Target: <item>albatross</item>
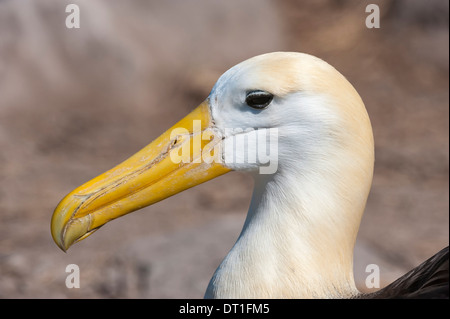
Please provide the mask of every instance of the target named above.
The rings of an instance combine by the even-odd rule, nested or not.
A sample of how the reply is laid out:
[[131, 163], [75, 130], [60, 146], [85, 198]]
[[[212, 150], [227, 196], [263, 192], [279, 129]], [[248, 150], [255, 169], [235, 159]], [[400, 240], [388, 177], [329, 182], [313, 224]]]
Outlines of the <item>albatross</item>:
[[[274, 52], [253, 57], [232, 67], [219, 78], [207, 98], [194, 110], [147, 146], [117, 166], [77, 188], [61, 200], [54, 212], [51, 222], [52, 238], [64, 252], [73, 244], [84, 239], [109, 221], [162, 200], [187, 189], [233, 170], [248, 172], [254, 179], [255, 185], [248, 213], [239, 237], [212, 277], [205, 293], [206, 298], [392, 298], [448, 297], [448, 246], [390, 285], [372, 294], [362, 294], [356, 288], [353, 275], [353, 252], [357, 234], [372, 182], [374, 163], [374, 144], [371, 123], [362, 99], [346, 78], [333, 67], [319, 58], [304, 53], [288, 52]], [[273, 150], [276, 156], [269, 156], [270, 162], [259, 156]]]

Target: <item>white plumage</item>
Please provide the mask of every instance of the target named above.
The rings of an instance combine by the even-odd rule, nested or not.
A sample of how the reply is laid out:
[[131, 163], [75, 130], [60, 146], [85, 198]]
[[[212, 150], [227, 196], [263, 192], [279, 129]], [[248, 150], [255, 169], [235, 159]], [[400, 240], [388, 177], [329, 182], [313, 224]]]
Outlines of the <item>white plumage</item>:
[[[359, 226], [371, 185], [374, 161], [374, 146], [371, 125], [364, 104], [355, 89], [342, 75], [326, 62], [307, 54], [278, 52], [258, 56], [236, 65], [220, 77], [205, 102], [152, 143], [123, 163], [74, 190], [60, 202], [52, 218], [52, 234], [56, 243], [65, 251], [72, 244], [85, 238], [110, 220], [146, 206], [232, 170], [248, 171], [256, 182], [249, 211], [240, 236], [215, 273], [208, 286], [205, 297], [210, 298], [340, 298], [361, 297], [355, 286], [353, 275], [353, 250]], [[419, 294], [417, 287], [446, 283], [448, 296], [448, 249], [443, 251], [374, 297]], [[228, 147], [238, 138], [250, 140], [255, 131], [277, 131], [275, 167], [274, 174], [262, 174], [261, 169], [265, 164], [260, 161], [245, 161], [245, 156], [253, 158], [258, 151], [254, 144], [248, 142], [245, 150]], [[192, 162], [172, 163], [169, 154], [185, 149], [191, 150], [191, 143], [200, 132], [195, 132], [193, 120], [201, 120], [201, 133], [207, 133], [214, 138], [208, 146], [193, 147]], [[202, 156], [198, 151], [208, 152], [214, 148], [214, 162], [195, 162]], [[447, 267], [446, 279], [442, 280], [434, 275]], [[184, 134], [172, 136], [169, 132], [181, 127]], [[265, 150], [273, 148], [274, 140], [266, 139]]]
[[[278, 148], [278, 171], [273, 175], [264, 175], [250, 166], [228, 164], [232, 169], [251, 170], [256, 185], [248, 215], [240, 237], [215, 274], [208, 287], [206, 297], [233, 298], [264, 297], [262, 298], [348, 297], [358, 294], [353, 279], [352, 263], [354, 242], [371, 183], [373, 167], [373, 142], [370, 123], [364, 105], [353, 87], [330, 65], [312, 56], [296, 53], [272, 53], [248, 60], [227, 71], [218, 81], [209, 97], [213, 118], [218, 129], [232, 127], [277, 128], [279, 133]], [[250, 111], [245, 104], [245, 92], [256, 89], [271, 92], [275, 96], [271, 104], [263, 111]]]

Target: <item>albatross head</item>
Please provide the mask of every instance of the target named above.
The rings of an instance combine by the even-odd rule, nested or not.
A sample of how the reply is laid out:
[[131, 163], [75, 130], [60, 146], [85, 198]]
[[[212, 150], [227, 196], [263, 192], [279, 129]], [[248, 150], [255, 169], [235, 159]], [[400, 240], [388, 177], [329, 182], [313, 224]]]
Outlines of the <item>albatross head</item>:
[[220, 77], [207, 99], [188, 115], [146, 147], [118, 166], [77, 188], [61, 201], [53, 214], [51, 227], [53, 239], [63, 250], [88, 236], [108, 221], [159, 201], [186, 189], [233, 170], [247, 170], [255, 179], [255, 190], [244, 227], [235, 245], [216, 271], [207, 290], [206, 297], [333, 297], [355, 294], [352, 269], [352, 252], [360, 220], [371, 184], [374, 158], [371, 126], [363, 102], [353, 87], [342, 75], [326, 62], [307, 54], [278, 52], [254, 57], [231, 68]]

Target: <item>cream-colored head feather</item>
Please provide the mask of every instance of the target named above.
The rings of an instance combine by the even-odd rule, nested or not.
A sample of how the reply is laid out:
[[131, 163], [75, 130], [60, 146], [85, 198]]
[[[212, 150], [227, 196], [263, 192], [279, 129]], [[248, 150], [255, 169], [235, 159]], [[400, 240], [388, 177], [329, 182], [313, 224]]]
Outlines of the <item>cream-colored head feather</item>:
[[[370, 122], [362, 100], [348, 81], [336, 69], [319, 59], [305, 54], [280, 52], [258, 56], [243, 62], [227, 71], [216, 83], [207, 100], [151, 143], [122, 163], [77, 188], [63, 198], [52, 215], [51, 228], [53, 238], [61, 249], [66, 250], [73, 244], [88, 237], [109, 221], [154, 203], [234, 169], [251, 172], [255, 180], [255, 189], [246, 221], [238, 240], [215, 273], [207, 289], [206, 297], [233, 298], [265, 298], [348, 297], [357, 294], [353, 278], [352, 260], [354, 243], [371, 184], [374, 158], [373, 141]], [[269, 149], [270, 169], [259, 155]], [[179, 157], [186, 149], [189, 154]]]
[[[278, 52], [254, 57], [237, 65], [229, 70], [218, 80], [209, 97], [209, 102], [214, 123], [226, 140], [232, 138], [225, 128], [278, 128], [278, 165], [276, 173], [271, 175], [260, 175], [255, 166], [229, 162], [228, 167], [237, 170], [248, 170], [252, 172], [256, 184], [250, 209], [241, 235], [214, 275], [207, 290], [206, 297], [234, 298], [247, 297], [277, 298], [332, 297], [347, 297], [357, 293], [353, 279], [353, 249], [360, 221], [371, 185], [374, 159], [374, 149], [371, 125], [363, 102], [354, 88], [337, 70], [322, 60], [306, 54]], [[267, 92], [273, 95], [273, 100], [266, 108], [259, 110], [251, 109], [246, 103], [246, 94], [254, 90]], [[229, 155], [225, 149], [224, 158]]]

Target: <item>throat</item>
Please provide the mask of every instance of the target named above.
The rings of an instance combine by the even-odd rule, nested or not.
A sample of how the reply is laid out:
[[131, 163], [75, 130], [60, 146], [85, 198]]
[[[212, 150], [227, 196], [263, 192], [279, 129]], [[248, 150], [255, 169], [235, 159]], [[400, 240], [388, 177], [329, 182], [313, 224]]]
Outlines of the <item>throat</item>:
[[258, 177], [249, 211], [241, 233], [234, 246], [216, 271], [205, 294], [205, 298], [349, 298], [358, 294], [353, 277], [353, 249], [363, 208], [357, 207], [350, 211], [346, 200], [340, 198], [333, 187], [317, 189], [312, 185], [292, 181], [278, 174], [270, 177]]

